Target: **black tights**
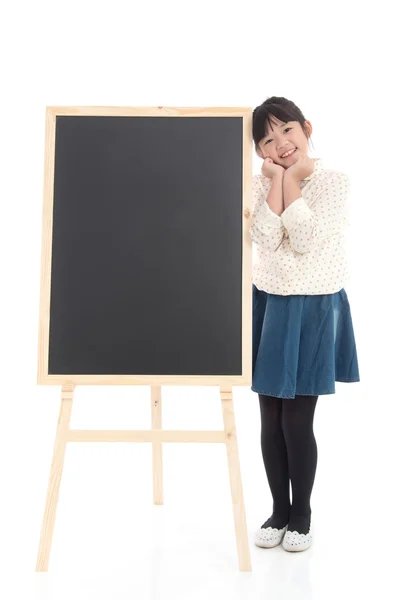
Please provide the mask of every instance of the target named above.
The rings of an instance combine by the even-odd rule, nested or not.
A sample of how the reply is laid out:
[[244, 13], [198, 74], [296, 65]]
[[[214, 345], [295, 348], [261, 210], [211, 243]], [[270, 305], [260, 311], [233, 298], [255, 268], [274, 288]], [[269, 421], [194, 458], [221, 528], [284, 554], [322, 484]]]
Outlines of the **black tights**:
[[[314, 413], [318, 396], [302, 396], [298, 395], [294, 398], [281, 398], [258, 394], [260, 403], [261, 423], [261, 442], [262, 454], [266, 472], [273, 499], [273, 514], [262, 527], [275, 527], [279, 529], [288, 524], [288, 529], [300, 533], [308, 533], [311, 519], [310, 499], [315, 477], [317, 462], [317, 446], [313, 430], [313, 423]], [[292, 505], [290, 505], [289, 488], [289, 478], [292, 486]]]

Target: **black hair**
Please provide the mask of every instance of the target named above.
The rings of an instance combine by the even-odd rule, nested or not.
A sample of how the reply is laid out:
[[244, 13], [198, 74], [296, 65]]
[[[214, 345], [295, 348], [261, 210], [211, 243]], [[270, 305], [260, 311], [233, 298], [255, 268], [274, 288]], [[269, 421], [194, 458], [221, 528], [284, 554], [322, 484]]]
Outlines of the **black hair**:
[[271, 130], [271, 115], [284, 122], [295, 121], [299, 122], [307, 138], [308, 138], [308, 131], [305, 125], [306, 120], [301, 110], [291, 101], [283, 97], [271, 96], [260, 105], [253, 110], [252, 129], [253, 140], [255, 145], [256, 150], [261, 139], [265, 137], [268, 133], [267, 122]]

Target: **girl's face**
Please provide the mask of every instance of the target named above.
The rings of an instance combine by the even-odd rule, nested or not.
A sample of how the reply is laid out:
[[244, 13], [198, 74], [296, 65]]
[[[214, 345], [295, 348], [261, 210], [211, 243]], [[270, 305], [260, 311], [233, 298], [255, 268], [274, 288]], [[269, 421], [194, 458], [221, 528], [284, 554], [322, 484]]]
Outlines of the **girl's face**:
[[[257, 155], [264, 159], [268, 157], [272, 159], [274, 163], [280, 165], [286, 169], [295, 164], [300, 152], [308, 156], [308, 139], [298, 121], [294, 121], [284, 122], [274, 117], [271, 119], [272, 131], [268, 131], [268, 135], [261, 139], [258, 145], [257, 151]], [[310, 122], [306, 120], [305, 124], [310, 136], [312, 131], [312, 127]], [[291, 149], [296, 149], [294, 153], [286, 157], [281, 156]], [[268, 121], [266, 125], [268, 128]]]

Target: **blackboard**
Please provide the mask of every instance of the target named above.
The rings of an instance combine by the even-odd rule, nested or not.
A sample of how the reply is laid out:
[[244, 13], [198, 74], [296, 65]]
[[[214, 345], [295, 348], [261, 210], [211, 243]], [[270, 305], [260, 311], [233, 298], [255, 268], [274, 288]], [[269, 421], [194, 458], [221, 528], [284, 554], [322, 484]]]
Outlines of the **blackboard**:
[[[249, 303], [244, 308], [243, 289], [250, 292], [251, 274], [244, 270], [245, 227], [244, 222], [244, 151], [249, 152], [243, 136], [245, 111], [242, 116], [183, 116], [60, 114], [54, 108], [53, 155], [46, 158], [52, 184], [45, 198], [44, 223], [51, 223], [50, 244], [43, 243], [43, 253], [48, 252], [48, 304], [46, 312], [46, 285], [42, 280], [41, 323], [49, 336], [40, 342], [43, 352], [40, 378], [42, 383], [51, 382], [45, 375], [58, 376], [53, 381], [73, 381], [73, 376], [237, 376], [250, 378], [243, 371], [243, 348], [251, 352], [250, 338], [243, 344], [244, 318], [250, 319]], [[51, 134], [48, 130], [48, 153], [52, 152]]]

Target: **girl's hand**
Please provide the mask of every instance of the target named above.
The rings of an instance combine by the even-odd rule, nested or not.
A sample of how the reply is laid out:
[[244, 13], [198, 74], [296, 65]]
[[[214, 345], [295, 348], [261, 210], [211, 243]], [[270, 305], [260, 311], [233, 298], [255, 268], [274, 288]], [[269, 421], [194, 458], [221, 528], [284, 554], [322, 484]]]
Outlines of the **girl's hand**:
[[284, 167], [273, 162], [273, 160], [269, 157], [267, 157], [264, 161], [262, 166], [261, 169], [262, 174], [266, 177], [270, 179], [271, 179], [275, 176], [281, 173], [283, 174], [285, 170]]
[[296, 180], [300, 181], [307, 177], [313, 173], [315, 167], [314, 160], [307, 155], [303, 153], [299, 153], [297, 160], [292, 166], [285, 170], [285, 175], [293, 176]]

